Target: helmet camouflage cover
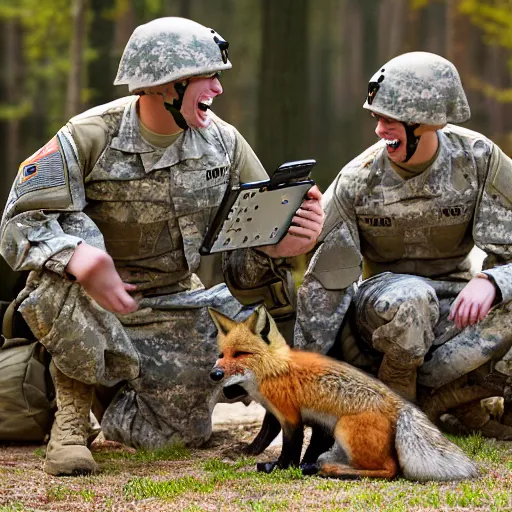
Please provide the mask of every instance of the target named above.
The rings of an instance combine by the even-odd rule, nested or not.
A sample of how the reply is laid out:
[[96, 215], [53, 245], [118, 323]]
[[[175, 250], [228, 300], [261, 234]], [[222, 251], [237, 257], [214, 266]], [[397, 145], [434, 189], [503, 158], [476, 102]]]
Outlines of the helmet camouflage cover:
[[130, 92], [175, 81], [192, 76], [210, 75], [232, 67], [228, 57], [228, 43], [218, 34], [213, 30], [188, 19], [173, 17], [167, 17], [154, 20], [136, 28], [129, 40], [122, 55], [114, 85], [128, 85]]
[[457, 70], [451, 62], [435, 54], [424, 52], [411, 52], [395, 57], [379, 69], [370, 80], [367, 99], [363, 107], [380, 115], [408, 123], [434, 125], [443, 125], [447, 123], [460, 123], [466, 121], [470, 118], [470, 110], [464, 90]]

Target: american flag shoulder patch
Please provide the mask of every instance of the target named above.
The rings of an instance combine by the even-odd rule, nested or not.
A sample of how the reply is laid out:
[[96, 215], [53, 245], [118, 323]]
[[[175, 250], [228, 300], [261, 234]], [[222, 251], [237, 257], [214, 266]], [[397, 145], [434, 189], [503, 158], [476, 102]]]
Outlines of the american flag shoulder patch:
[[29, 192], [61, 186], [66, 184], [63, 161], [59, 149], [58, 139], [54, 136], [49, 142], [20, 165], [18, 176], [18, 181], [16, 189], [19, 196]]

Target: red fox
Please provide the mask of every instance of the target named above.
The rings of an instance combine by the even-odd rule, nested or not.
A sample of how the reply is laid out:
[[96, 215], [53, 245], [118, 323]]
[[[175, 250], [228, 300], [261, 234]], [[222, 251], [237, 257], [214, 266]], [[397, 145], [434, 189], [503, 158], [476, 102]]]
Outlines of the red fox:
[[299, 465], [303, 442], [303, 426], [308, 425], [325, 429], [334, 437], [335, 443], [331, 451], [319, 456], [314, 471], [306, 467], [308, 473], [317, 472], [323, 476], [343, 478], [373, 477], [393, 478], [401, 471], [406, 478], [417, 481], [446, 481], [478, 477], [477, 467], [458, 447], [445, 438], [420, 410], [400, 397], [378, 380], [347, 364], [316, 353], [290, 349], [279, 332], [274, 321], [263, 306], [259, 306], [245, 322], [238, 323], [210, 308], [210, 313], [217, 327], [220, 356], [210, 374], [212, 381], [224, 381], [224, 389], [230, 386], [241, 386], [249, 395], [277, 417], [283, 432], [283, 447], [278, 461], [258, 465], [258, 470], [268, 472], [274, 469]]

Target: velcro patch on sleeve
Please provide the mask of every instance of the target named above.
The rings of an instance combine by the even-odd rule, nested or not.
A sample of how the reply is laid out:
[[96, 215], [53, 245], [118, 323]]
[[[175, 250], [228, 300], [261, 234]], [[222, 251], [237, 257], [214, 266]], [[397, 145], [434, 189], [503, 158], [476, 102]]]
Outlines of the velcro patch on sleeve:
[[18, 196], [31, 192], [61, 186], [66, 184], [66, 180], [63, 160], [59, 150], [59, 146], [56, 136], [54, 138], [20, 165], [18, 176], [18, 182], [16, 188]]
[[510, 203], [512, 203], [512, 161], [507, 157], [501, 156], [498, 169], [496, 173], [492, 182], [493, 187]]

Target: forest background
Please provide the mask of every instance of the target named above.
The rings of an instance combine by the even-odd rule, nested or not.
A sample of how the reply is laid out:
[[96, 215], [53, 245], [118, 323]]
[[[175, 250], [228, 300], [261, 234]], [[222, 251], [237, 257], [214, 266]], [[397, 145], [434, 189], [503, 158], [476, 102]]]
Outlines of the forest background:
[[417, 50], [431, 51], [449, 58], [459, 69], [473, 113], [466, 127], [482, 132], [512, 155], [512, 0], [3, 0], [0, 4], [1, 45], [0, 51], [0, 204], [2, 209], [20, 162], [42, 146], [71, 116], [91, 107], [127, 94], [127, 88], [112, 85], [123, 48], [137, 25], [161, 16], [183, 16], [214, 28], [230, 43], [229, 53], [234, 68], [221, 76], [225, 94], [215, 101], [213, 111], [239, 129], [253, 147], [269, 172], [285, 161], [314, 157], [319, 162], [313, 174], [323, 191], [343, 165], [375, 141], [374, 124], [368, 113], [361, 108], [366, 96], [368, 80], [383, 63], [400, 53]]

